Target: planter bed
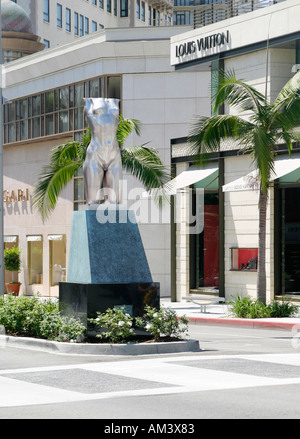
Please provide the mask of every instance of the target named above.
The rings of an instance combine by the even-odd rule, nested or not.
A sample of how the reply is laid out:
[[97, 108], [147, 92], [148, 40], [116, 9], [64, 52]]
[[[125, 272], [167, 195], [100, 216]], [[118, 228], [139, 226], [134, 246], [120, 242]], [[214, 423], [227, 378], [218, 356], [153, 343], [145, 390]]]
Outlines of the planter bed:
[[12, 347], [30, 349], [52, 353], [82, 355], [140, 355], [177, 353], [184, 352], [200, 352], [199, 340], [190, 340], [153, 342], [129, 343], [116, 344], [106, 343], [79, 343], [59, 342], [47, 340], [25, 337], [19, 337], [3, 335], [0, 335], [0, 347]]

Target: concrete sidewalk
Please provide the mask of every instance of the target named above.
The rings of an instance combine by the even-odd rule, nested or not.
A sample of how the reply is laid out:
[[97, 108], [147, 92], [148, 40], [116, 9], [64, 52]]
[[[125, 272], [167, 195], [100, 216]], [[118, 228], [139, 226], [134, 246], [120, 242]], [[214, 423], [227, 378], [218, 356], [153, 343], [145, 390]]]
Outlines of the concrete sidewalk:
[[161, 298], [161, 305], [175, 310], [178, 316], [186, 315], [189, 319], [191, 324], [215, 324], [237, 326], [244, 326], [256, 328], [291, 329], [298, 325], [300, 331], [300, 308], [298, 308], [298, 314], [295, 316], [287, 318], [275, 318], [253, 319], [247, 319], [237, 318], [230, 314], [229, 306], [225, 304], [218, 304], [206, 305], [206, 312], [201, 312], [200, 306], [184, 300], [180, 302], [171, 302], [171, 300], [167, 298]]

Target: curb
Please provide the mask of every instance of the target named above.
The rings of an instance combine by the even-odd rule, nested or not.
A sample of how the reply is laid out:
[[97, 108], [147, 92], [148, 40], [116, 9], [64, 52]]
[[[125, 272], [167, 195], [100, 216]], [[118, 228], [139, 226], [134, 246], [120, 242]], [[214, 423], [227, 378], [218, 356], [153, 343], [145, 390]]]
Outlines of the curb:
[[246, 326], [252, 328], [286, 329], [290, 330], [294, 327], [298, 325], [300, 328], [300, 323], [292, 322], [269, 321], [265, 320], [253, 319], [244, 319], [216, 318], [194, 317], [189, 317], [189, 323], [194, 324], [214, 324], [230, 326]]
[[0, 338], [0, 347], [11, 347], [27, 349], [59, 354], [80, 355], [139, 355], [160, 354], [164, 354], [186, 352], [200, 352], [199, 340], [189, 340], [170, 342], [129, 344], [109, 344], [103, 343], [99, 344], [79, 343], [56, 342], [47, 340], [1, 335]]

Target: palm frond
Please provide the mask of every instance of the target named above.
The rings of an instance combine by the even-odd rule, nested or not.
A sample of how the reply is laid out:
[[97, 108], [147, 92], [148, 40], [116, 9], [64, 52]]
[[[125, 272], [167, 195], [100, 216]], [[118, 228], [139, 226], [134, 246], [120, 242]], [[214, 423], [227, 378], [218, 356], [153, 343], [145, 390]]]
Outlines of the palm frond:
[[200, 164], [208, 159], [208, 154], [220, 152], [221, 142], [227, 139], [233, 138], [239, 142], [241, 142], [244, 136], [253, 128], [253, 124], [237, 116], [228, 114], [230, 115], [217, 115], [210, 117], [200, 117], [195, 119], [192, 123], [190, 132], [188, 138], [188, 142], [191, 147], [191, 153], [193, 156], [196, 163]]
[[170, 174], [167, 167], [162, 163], [156, 150], [157, 149], [146, 147], [144, 143], [143, 145], [133, 146], [121, 150], [121, 155], [123, 168], [135, 176], [154, 197], [155, 200], [160, 204], [166, 195], [164, 192], [164, 186], [170, 179]]
[[43, 167], [34, 189], [33, 196], [33, 206], [37, 208], [44, 222], [55, 208], [61, 190], [71, 181], [76, 172], [83, 164], [85, 153], [83, 146], [81, 142], [69, 142], [67, 143], [56, 147], [51, 151], [49, 163]]
[[163, 186], [169, 178], [169, 174], [166, 167], [163, 164], [160, 159], [156, 149], [147, 147], [144, 145], [131, 146], [126, 148], [121, 151], [121, 155], [123, 168], [132, 174], [140, 181], [141, 181], [147, 190], [155, 188], [159, 188]]
[[135, 119], [131, 119], [125, 118], [121, 115], [120, 114], [119, 121], [119, 122], [117, 130], [117, 138], [121, 149], [124, 145], [126, 139], [127, 139], [128, 135], [134, 132], [139, 136], [140, 134], [140, 121]]
[[297, 126], [300, 126], [300, 99], [298, 98], [293, 100], [293, 102], [290, 101], [288, 106], [284, 106], [281, 108], [272, 105], [272, 109], [271, 122], [270, 130], [281, 130], [288, 131], [292, 129]]
[[300, 98], [300, 71], [298, 71], [284, 86], [279, 93], [273, 104], [274, 109], [274, 113], [281, 112], [283, 109], [288, 110], [293, 103]]
[[248, 149], [253, 158], [253, 162], [258, 170], [258, 174], [260, 183], [260, 189], [263, 194], [267, 194], [269, 186], [270, 179], [274, 170], [274, 140], [271, 134], [266, 132], [263, 127], [259, 126], [255, 126], [248, 134], [243, 140], [245, 147], [249, 146]]
[[214, 107], [214, 112], [216, 113], [219, 106], [225, 103], [230, 106], [237, 107], [241, 111], [258, 111], [260, 107], [266, 103], [265, 96], [253, 87], [241, 80], [237, 79], [234, 70], [228, 70], [226, 71], [221, 71], [218, 89], [213, 97]]

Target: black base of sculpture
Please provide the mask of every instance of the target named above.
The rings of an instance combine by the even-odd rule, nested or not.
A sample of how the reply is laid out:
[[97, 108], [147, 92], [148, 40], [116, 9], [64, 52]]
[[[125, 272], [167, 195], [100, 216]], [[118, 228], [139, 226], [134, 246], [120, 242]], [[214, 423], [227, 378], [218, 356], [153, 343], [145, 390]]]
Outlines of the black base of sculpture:
[[[142, 317], [144, 313], [146, 304], [159, 310], [160, 304], [160, 283], [112, 283], [108, 284], [102, 283], [84, 283], [62, 282], [59, 285], [59, 299], [61, 314], [74, 316], [80, 319], [82, 323], [86, 326], [88, 339], [92, 340], [96, 336], [97, 331], [94, 325], [87, 320], [91, 318], [95, 318], [98, 312], [105, 313], [108, 308], [111, 308], [124, 306], [127, 312], [133, 317]], [[137, 335], [147, 335], [146, 331], [134, 329]]]

